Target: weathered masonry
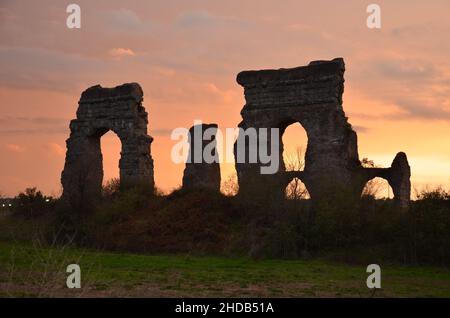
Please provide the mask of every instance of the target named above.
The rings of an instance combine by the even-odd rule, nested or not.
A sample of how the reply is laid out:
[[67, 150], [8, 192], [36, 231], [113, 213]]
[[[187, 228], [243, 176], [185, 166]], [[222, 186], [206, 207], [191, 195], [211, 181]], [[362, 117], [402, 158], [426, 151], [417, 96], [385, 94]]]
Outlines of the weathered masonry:
[[[189, 157], [183, 175], [183, 189], [207, 189], [218, 192], [220, 191], [220, 166], [218, 162], [218, 155], [216, 147], [216, 140], [217, 124], [199, 124], [190, 128], [188, 140], [189, 144]], [[208, 146], [214, 162], [206, 162], [203, 157], [203, 153]], [[203, 136], [208, 129], [212, 132], [209, 140], [204, 140]], [[196, 155], [200, 160], [196, 163]], [[197, 150], [200, 154], [195, 154]]]
[[150, 145], [153, 139], [147, 134], [148, 115], [142, 105], [143, 97], [143, 92], [139, 84], [131, 83], [112, 88], [103, 88], [99, 85], [89, 88], [82, 93], [77, 112], [77, 118], [71, 121], [70, 126], [71, 133], [70, 138], [66, 141], [67, 147], [66, 160], [61, 179], [63, 187], [63, 198], [69, 201], [72, 205], [76, 206], [100, 196], [103, 178], [102, 154], [100, 144], [100, 138], [107, 132], [111, 130], [119, 137], [122, 145], [120, 163], [119, 161], [121, 187], [145, 186], [150, 188], [154, 188], [153, 162], [150, 151]]
[[348, 122], [343, 110], [342, 99], [344, 88], [344, 75], [345, 67], [343, 59], [339, 58], [331, 61], [315, 61], [306, 66], [289, 69], [250, 71], [238, 73], [237, 82], [244, 87], [246, 103], [241, 113], [243, 119], [239, 126], [245, 129], [250, 127], [259, 128], [279, 128], [279, 158], [282, 158], [283, 149], [282, 136], [286, 128], [293, 123], [300, 123], [307, 132], [308, 142], [305, 157], [305, 166], [303, 171], [286, 172], [281, 159], [279, 171], [276, 175], [260, 175], [260, 164], [236, 163], [240, 192], [273, 193], [282, 193], [289, 182], [296, 177], [303, 181], [312, 199], [318, 200], [344, 194], [359, 198], [366, 183], [371, 179], [377, 177], [385, 178], [393, 188], [395, 199], [403, 206], [407, 206], [410, 199], [410, 169], [405, 153], [398, 153], [390, 168], [365, 168], [361, 166], [358, 153], [356, 133]]
[[[411, 190], [410, 177], [411, 173], [406, 154], [399, 151], [390, 168], [366, 168], [362, 166], [358, 156], [357, 136], [345, 115], [342, 104], [345, 65], [343, 59], [339, 58], [331, 61], [315, 61], [306, 66], [289, 69], [250, 71], [241, 72], [237, 77], [237, 82], [244, 87], [246, 103], [241, 112], [242, 117], [241, 128], [265, 128], [268, 133], [267, 143], [271, 142], [271, 128], [278, 128], [279, 158], [282, 158], [283, 150], [282, 137], [285, 130], [291, 124], [298, 123], [306, 130], [308, 141], [305, 157], [305, 165], [303, 171], [287, 171], [281, 159], [277, 174], [261, 174], [262, 163], [237, 162], [235, 166], [238, 176], [239, 192], [260, 195], [282, 195], [286, 187], [293, 178], [299, 178], [306, 186], [312, 200], [317, 201], [342, 195], [358, 200], [366, 183], [377, 176], [388, 181], [393, 190], [395, 199], [403, 208], [409, 204]], [[134, 82], [113, 88], [91, 87], [82, 93], [76, 118], [70, 122], [71, 135], [67, 142], [66, 162], [62, 174], [63, 198], [75, 206], [100, 196], [103, 177], [102, 156], [100, 145], [100, 137], [110, 130], [116, 133], [122, 144], [121, 158], [119, 163], [121, 187], [145, 186], [154, 189], [153, 162], [150, 150], [152, 139], [147, 133], [148, 115], [142, 105], [143, 95], [141, 87]], [[183, 188], [209, 188], [220, 191], [220, 169], [218, 163], [202, 163], [187, 163], [183, 179]], [[199, 127], [202, 132], [208, 128], [217, 128], [216, 124]], [[245, 152], [249, 150], [248, 140], [244, 138]], [[191, 156], [196, 141], [190, 140]], [[203, 149], [216, 140], [199, 145]], [[236, 158], [238, 141], [234, 148]]]

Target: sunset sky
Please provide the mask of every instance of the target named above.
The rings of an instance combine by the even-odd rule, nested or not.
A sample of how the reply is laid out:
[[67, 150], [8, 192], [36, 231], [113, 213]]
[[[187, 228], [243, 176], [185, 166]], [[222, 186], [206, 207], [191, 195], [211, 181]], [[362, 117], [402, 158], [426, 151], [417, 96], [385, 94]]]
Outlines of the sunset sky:
[[[417, 188], [450, 184], [450, 0], [419, 1], [346, 0], [342, 1], [236, 0], [216, 1], [179, 0], [81, 1], [42, 0], [38, 1], [0, 0], [0, 194], [11, 196], [30, 186], [36, 186], [47, 194], [60, 195], [60, 175], [64, 164], [65, 142], [69, 134], [69, 121], [74, 118], [81, 92], [92, 85], [113, 86], [128, 82], [139, 82], [144, 90], [144, 105], [149, 113], [149, 133], [155, 139], [152, 145], [156, 185], [167, 192], [181, 183], [184, 164], [172, 164], [170, 151], [175, 142], [170, 139], [170, 132], [177, 127], [191, 127], [195, 119], [208, 123], [215, 122], [222, 128], [236, 127], [241, 120], [240, 111], [244, 104], [243, 89], [236, 82], [236, 76], [241, 70], [292, 67], [308, 64], [312, 60], [343, 57], [346, 63], [344, 109], [358, 135], [360, 158], [368, 157], [380, 165], [389, 167], [397, 151], [406, 151], [412, 170], [412, 185]], [[117, 177], [120, 142], [114, 134], [109, 133], [102, 138], [105, 179]], [[81, 8], [81, 29], [68, 29], [66, 25], [66, 6], [76, 2]], [[371, 2], [381, 5], [382, 29], [368, 29], [366, 8]], [[305, 136], [299, 126], [285, 137], [289, 150], [305, 143]], [[232, 166], [222, 166], [223, 179], [233, 172]]]

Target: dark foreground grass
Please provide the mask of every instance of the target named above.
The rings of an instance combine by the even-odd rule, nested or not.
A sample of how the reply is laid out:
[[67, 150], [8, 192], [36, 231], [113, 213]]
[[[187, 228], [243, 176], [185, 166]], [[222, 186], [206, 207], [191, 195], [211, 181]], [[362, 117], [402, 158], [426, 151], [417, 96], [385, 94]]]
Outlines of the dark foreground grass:
[[[5, 297], [11, 296], [50, 297], [103, 297], [107, 296], [130, 297], [347, 297], [370, 297], [374, 295], [366, 287], [366, 266], [351, 265], [334, 263], [322, 260], [257, 260], [208, 257], [194, 257], [182, 255], [159, 256], [122, 254], [62, 247], [43, 247], [39, 244], [0, 243], [0, 296]], [[422, 267], [405, 267], [380, 264], [382, 268], [382, 289], [376, 292], [374, 297], [450, 297], [450, 270], [442, 268]], [[65, 270], [67, 265], [73, 263], [80, 264], [82, 272], [82, 290], [71, 290], [65, 288], [66, 275]]]

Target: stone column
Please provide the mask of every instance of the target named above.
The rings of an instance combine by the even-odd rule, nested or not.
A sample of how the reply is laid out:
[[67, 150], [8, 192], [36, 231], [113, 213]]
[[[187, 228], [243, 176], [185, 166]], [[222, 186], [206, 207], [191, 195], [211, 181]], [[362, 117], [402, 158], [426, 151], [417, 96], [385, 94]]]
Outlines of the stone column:
[[[183, 189], [207, 189], [219, 192], [220, 190], [220, 170], [219, 159], [216, 147], [216, 140], [217, 124], [202, 124], [191, 127], [189, 131], [188, 142], [189, 140], [189, 154], [183, 176]], [[205, 151], [209, 154], [213, 162], [208, 162], [204, 156]], [[208, 137], [207, 141], [203, 138], [205, 131]]]

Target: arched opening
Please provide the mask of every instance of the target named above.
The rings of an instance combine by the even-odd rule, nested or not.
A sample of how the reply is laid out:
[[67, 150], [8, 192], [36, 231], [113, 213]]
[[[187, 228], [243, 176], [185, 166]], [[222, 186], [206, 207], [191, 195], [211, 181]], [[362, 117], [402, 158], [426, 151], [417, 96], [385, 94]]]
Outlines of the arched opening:
[[285, 198], [289, 200], [293, 200], [310, 199], [310, 196], [307, 189], [305, 185], [299, 178], [295, 177], [287, 186], [285, 190]]
[[[283, 160], [285, 171], [303, 171], [305, 166], [305, 154], [308, 140], [306, 132], [300, 123], [296, 122], [289, 125], [282, 133]], [[285, 188], [285, 198], [294, 200], [303, 199], [309, 199], [310, 197], [305, 185], [298, 177], [294, 177]]]
[[[237, 173], [234, 171], [230, 172], [228, 172], [228, 173], [225, 177], [221, 179], [221, 188], [220, 190], [223, 195], [230, 197], [235, 196], [238, 194], [239, 190], [239, 186], [237, 177]], [[221, 173], [223, 176], [223, 170], [221, 166]]]
[[379, 177], [375, 177], [367, 182], [362, 192], [361, 197], [370, 197], [376, 199], [391, 199], [395, 196], [394, 195], [393, 191], [387, 180]]
[[239, 191], [239, 185], [236, 167], [236, 164], [234, 152], [234, 144], [236, 143], [239, 136], [239, 129], [235, 129], [231, 130], [226, 129], [224, 137], [222, 134], [222, 141], [220, 138], [220, 134], [217, 138], [217, 149], [219, 154], [219, 158], [221, 158], [220, 166], [221, 180], [221, 185], [220, 192], [226, 196], [232, 197], [237, 195]]
[[301, 123], [296, 122], [286, 127], [282, 135], [283, 157], [284, 166], [286, 171], [300, 171], [304, 170], [305, 160], [305, 154], [308, 140], [306, 132], [304, 128], [299, 124]]
[[[102, 135], [100, 139], [102, 156], [103, 160], [103, 187], [113, 187], [118, 188], [120, 181], [120, 171], [119, 164], [121, 156], [121, 142], [119, 138], [113, 131], [109, 130], [109, 131]], [[110, 189], [114, 191], [119, 189]]]

